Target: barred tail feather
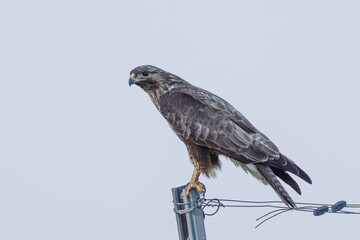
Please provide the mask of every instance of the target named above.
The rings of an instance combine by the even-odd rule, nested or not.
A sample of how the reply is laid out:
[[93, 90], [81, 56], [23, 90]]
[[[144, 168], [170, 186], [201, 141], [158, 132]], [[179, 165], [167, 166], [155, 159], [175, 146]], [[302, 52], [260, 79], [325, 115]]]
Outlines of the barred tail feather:
[[284, 188], [279, 181], [274, 173], [268, 165], [264, 164], [256, 164], [258, 170], [275, 191], [285, 204], [293, 208], [296, 208], [296, 205]]

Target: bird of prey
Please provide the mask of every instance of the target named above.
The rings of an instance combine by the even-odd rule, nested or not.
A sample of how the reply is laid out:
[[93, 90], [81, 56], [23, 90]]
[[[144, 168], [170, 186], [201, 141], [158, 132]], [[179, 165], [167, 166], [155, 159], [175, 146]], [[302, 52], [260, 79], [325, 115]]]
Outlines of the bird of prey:
[[129, 86], [135, 84], [143, 89], [148, 94], [158, 110], [167, 121], [174, 132], [185, 144], [188, 151], [190, 160], [194, 166], [193, 174], [190, 182], [186, 187], [186, 196], [191, 188], [195, 189], [200, 193], [204, 192], [204, 185], [198, 180], [201, 173], [208, 177], [215, 176], [215, 171], [221, 168], [219, 156], [223, 155], [232, 161], [236, 166], [240, 166], [246, 171], [265, 184], [269, 184], [288, 207], [296, 208], [295, 204], [278, 179], [279, 178], [292, 187], [297, 193], [301, 194], [300, 187], [287, 172], [289, 172], [301, 178], [311, 184], [312, 182], [309, 176], [289, 158], [282, 154], [273, 142], [249, 122], [244, 116], [225, 100], [208, 91], [192, 85], [178, 76], [151, 65], [138, 66], [130, 72]]

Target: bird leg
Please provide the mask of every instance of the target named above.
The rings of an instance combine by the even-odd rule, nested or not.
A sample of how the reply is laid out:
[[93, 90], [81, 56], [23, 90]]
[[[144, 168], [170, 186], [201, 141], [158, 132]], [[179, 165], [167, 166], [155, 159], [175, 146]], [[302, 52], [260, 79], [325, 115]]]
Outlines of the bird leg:
[[195, 168], [194, 167], [194, 171], [190, 182], [186, 187], [186, 196], [189, 196], [190, 190], [190, 189], [194, 189], [200, 194], [204, 193], [205, 187], [198, 179], [199, 179], [200, 171]]

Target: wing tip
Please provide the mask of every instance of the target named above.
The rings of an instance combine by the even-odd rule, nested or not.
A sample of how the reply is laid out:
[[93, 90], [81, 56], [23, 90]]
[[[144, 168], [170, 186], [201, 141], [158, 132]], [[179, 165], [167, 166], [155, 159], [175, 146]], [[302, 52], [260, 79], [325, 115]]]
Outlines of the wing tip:
[[282, 169], [288, 171], [294, 174], [305, 181], [306, 182], [310, 184], [312, 184], [312, 181], [308, 174], [303, 170], [294, 162], [286, 156], [282, 154], [280, 154], [280, 158], [281, 158], [285, 159], [288, 163], [286, 168]]

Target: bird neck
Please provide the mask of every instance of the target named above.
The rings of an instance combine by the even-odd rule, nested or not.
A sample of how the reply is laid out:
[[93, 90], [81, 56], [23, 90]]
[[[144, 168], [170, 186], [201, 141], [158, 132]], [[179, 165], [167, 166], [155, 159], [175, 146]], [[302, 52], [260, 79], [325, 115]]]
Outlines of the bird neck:
[[148, 92], [149, 96], [150, 96], [151, 100], [154, 104], [158, 110], [160, 110], [159, 107], [159, 101], [162, 95], [169, 91], [170, 90], [165, 91], [164, 89], [158, 88], [158, 89], [151, 91]]
[[190, 84], [183, 80], [179, 78], [169, 78], [166, 84], [162, 84], [150, 86], [152, 87], [145, 90], [149, 95], [152, 101], [158, 110], [159, 110], [159, 101], [162, 96], [167, 93], [171, 91], [177, 91], [177, 89], [178, 89], [185, 86], [186, 85], [190, 85]]

